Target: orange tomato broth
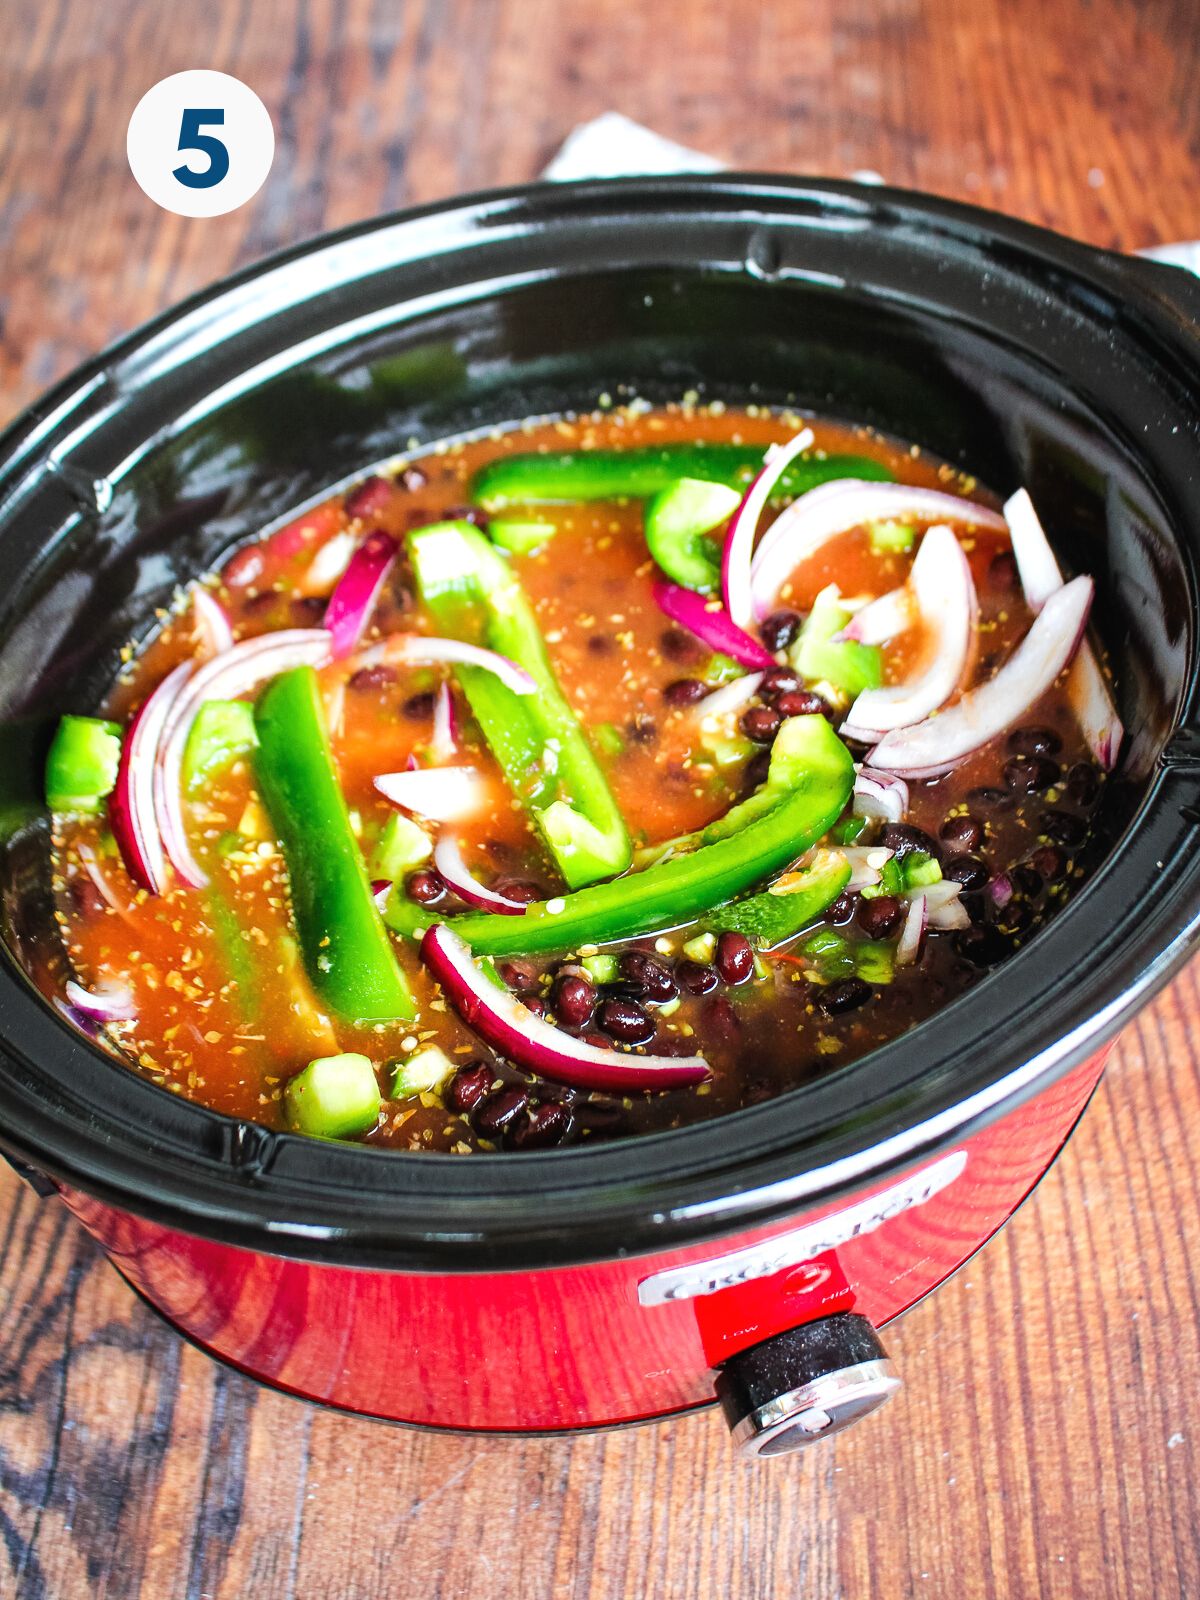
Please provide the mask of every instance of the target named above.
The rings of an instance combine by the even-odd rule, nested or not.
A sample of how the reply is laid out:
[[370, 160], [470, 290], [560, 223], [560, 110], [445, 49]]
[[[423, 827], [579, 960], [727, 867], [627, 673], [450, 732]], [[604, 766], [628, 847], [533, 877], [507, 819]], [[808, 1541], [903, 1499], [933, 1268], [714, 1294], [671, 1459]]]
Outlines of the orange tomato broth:
[[[211, 887], [151, 896], [131, 883], [104, 818], [56, 818], [54, 865], [58, 915], [71, 963], [84, 983], [123, 978], [135, 992], [138, 1020], [110, 1028], [130, 1064], [158, 1083], [225, 1113], [283, 1127], [283, 1086], [312, 1057], [359, 1049], [375, 1060], [386, 1096], [392, 1061], [420, 1044], [439, 1043], [455, 1061], [495, 1060], [453, 1013], [423, 970], [411, 941], [395, 941], [420, 1009], [417, 1021], [361, 1028], [327, 1016], [313, 992], [291, 927], [285, 867], [247, 759], [236, 764], [187, 806], [193, 848], [211, 875]], [[624, 748], [599, 757], [635, 842], [653, 842], [705, 825], [740, 797], [743, 781], [698, 759], [694, 710], [666, 706], [662, 690], [679, 677], [702, 674], [712, 652], [665, 619], [650, 593], [655, 570], [641, 533], [642, 505], [612, 502], [531, 508], [527, 515], [556, 526], [542, 551], [512, 561], [538, 616], [561, 687], [587, 730], [611, 724]], [[808, 419], [715, 406], [608, 410], [580, 418], [528, 424], [435, 449], [387, 468], [391, 487], [367, 519], [351, 520], [341, 493], [264, 541], [238, 551], [212, 585], [239, 638], [280, 627], [317, 626], [332, 582], [314, 579], [312, 559], [333, 538], [379, 526], [397, 534], [465, 510], [473, 473], [496, 456], [529, 451], [627, 447], [651, 442], [713, 440], [766, 444], [791, 436]], [[582, 1138], [676, 1126], [785, 1091], [901, 1032], [975, 980], [946, 939], [932, 939], [921, 973], [899, 971], [874, 1006], [838, 1018], [822, 1015], [796, 958], [767, 958], [767, 979], [728, 996], [718, 1016], [709, 997], [688, 997], [660, 1031], [704, 1048], [714, 1080], [698, 1089], [627, 1099]], [[374, 787], [374, 777], [422, 759], [431, 731], [429, 693], [448, 673], [429, 667], [403, 672], [394, 684], [369, 684], [340, 662], [320, 674], [338, 773], [366, 855], [393, 810]], [[532, 881], [547, 895], [562, 888], [526, 814], [513, 799], [456, 690], [463, 753], [488, 779], [488, 806], [457, 831], [473, 871]], [[828, 582], [848, 596], [880, 594], [903, 583], [912, 555], [876, 554], [864, 529], [840, 535], [793, 575], [781, 601], [805, 613]], [[1031, 621], [1019, 594], [988, 582], [1007, 536], [984, 530], [959, 531], [981, 596], [981, 676], [1005, 657]], [[493, 1147], [434, 1093], [387, 1103], [369, 1142], [400, 1148], [461, 1151]], [[977, 485], [945, 464], [866, 430], [815, 421], [816, 450], [870, 455], [908, 483], [979, 497]], [[104, 710], [124, 721], [172, 666], [196, 649], [190, 609], [167, 615], [152, 642], [131, 657]], [[997, 756], [983, 751], [946, 778], [914, 787], [911, 821], [934, 832], [974, 785], [996, 783]], [[416, 605], [403, 558], [374, 611], [364, 643], [398, 629], [436, 632]], [[989, 824], [989, 861], [1001, 867], [1035, 846], [1038, 820], [1017, 809]], [[1082, 741], [1060, 694], [1050, 694], [1035, 716], [1063, 739], [1063, 763], [1083, 757]], [[925, 643], [915, 631], [884, 649], [884, 681], [902, 680], [919, 665]]]

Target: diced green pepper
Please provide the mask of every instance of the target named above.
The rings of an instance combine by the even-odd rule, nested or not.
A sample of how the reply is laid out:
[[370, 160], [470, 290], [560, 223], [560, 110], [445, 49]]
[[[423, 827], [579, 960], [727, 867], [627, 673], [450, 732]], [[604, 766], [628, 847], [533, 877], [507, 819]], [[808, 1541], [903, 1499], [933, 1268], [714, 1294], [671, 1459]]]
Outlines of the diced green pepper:
[[866, 817], [850, 816], [842, 819], [837, 823], [831, 833], [833, 839], [837, 844], [849, 845], [854, 843], [867, 828], [867, 821]]
[[611, 758], [621, 754], [626, 747], [626, 740], [618, 728], [613, 723], [601, 723], [591, 730], [592, 741], [601, 753]]
[[391, 1083], [390, 1098], [397, 1099], [437, 1090], [456, 1070], [455, 1065], [441, 1048], [435, 1045], [418, 1051], [395, 1066]]
[[402, 878], [410, 869], [429, 859], [433, 852], [433, 844], [427, 833], [412, 819], [398, 812], [389, 817], [371, 857], [369, 870], [371, 879], [386, 879], [395, 882]]
[[720, 584], [720, 552], [715, 542], [706, 536], [730, 517], [742, 499], [738, 491], [718, 482], [683, 477], [652, 496], [645, 508], [644, 529], [647, 546], [654, 560], [669, 578], [686, 587], [708, 594]]
[[292, 904], [306, 967], [318, 996], [340, 1017], [363, 1022], [413, 1017], [413, 998], [380, 917], [337, 778], [325, 725], [317, 677], [311, 668], [301, 667], [280, 675], [262, 692], [255, 715], [259, 744], [256, 767], [259, 786], [282, 845], [290, 880]]
[[913, 525], [891, 519], [868, 522], [867, 529], [873, 551], [880, 554], [903, 553], [912, 549], [916, 531]]
[[456, 671], [472, 710], [515, 796], [529, 809], [569, 886], [578, 887], [626, 870], [632, 857], [632, 842], [602, 770], [554, 675], [534, 613], [509, 564], [477, 529], [462, 521], [425, 526], [409, 535], [409, 547], [420, 593], [443, 633], [488, 647], [519, 663], [537, 682], [535, 694], [518, 695], [487, 669], [461, 665]]
[[[503, 456], [482, 467], [471, 488], [475, 501], [490, 511], [526, 504], [648, 498], [681, 478], [699, 479], [742, 490], [762, 465], [766, 446], [700, 442], [641, 446], [623, 450], [600, 450]], [[894, 475], [877, 460], [853, 455], [797, 458], [783, 474], [773, 499], [794, 497], [819, 484], [843, 477], [889, 482]]]
[[682, 949], [684, 956], [695, 962], [703, 964], [711, 963], [715, 950], [716, 939], [714, 934], [710, 932], [704, 932], [689, 939], [683, 944]]
[[820, 916], [844, 889], [851, 876], [851, 866], [842, 855], [827, 851], [820, 852], [810, 868], [793, 875], [794, 879], [782, 894], [768, 890], [721, 908], [706, 919], [712, 930], [740, 932], [762, 949], [770, 951], [799, 934]]
[[[586, 942], [603, 943], [691, 923], [793, 861], [818, 840], [843, 811], [854, 781], [854, 765], [849, 753], [823, 716], [804, 716], [785, 722], [775, 744], [790, 729], [781, 768], [795, 774], [789, 786], [772, 788], [771, 776], [758, 793], [771, 789], [770, 798], [754, 807], [754, 795], [733, 810], [745, 819], [733, 832], [715, 825], [698, 835], [702, 846], [627, 876], [529, 906], [522, 917], [471, 913], [453, 919], [453, 928], [479, 954], [504, 955], [573, 949]], [[434, 919], [393, 893], [386, 918], [396, 932], [409, 933]]]
[[614, 982], [618, 975], [618, 958], [612, 952], [601, 952], [595, 955], [584, 957], [580, 963], [588, 974], [589, 978], [596, 984], [606, 984]]
[[45, 791], [47, 807], [54, 813], [97, 813], [103, 810], [105, 800], [115, 786], [121, 757], [122, 731], [117, 723], [84, 716], [68, 715], [62, 717], [48, 752], [45, 773]]
[[834, 643], [831, 638], [849, 623], [852, 614], [841, 603], [836, 587], [830, 586], [818, 593], [813, 606], [789, 652], [792, 667], [808, 682], [827, 682], [850, 697], [855, 697], [865, 689], [879, 687], [882, 682], [882, 656], [879, 648], [850, 641]]
[[242, 701], [212, 700], [202, 704], [192, 724], [184, 751], [183, 770], [185, 784], [189, 790], [196, 790], [219, 772], [229, 767], [235, 760], [256, 748], [258, 743], [252, 705]]
[[917, 850], [909, 852], [898, 860], [904, 891], [911, 893], [940, 882], [943, 877], [939, 862], [925, 852]]
[[493, 543], [511, 554], [520, 555], [530, 554], [546, 545], [554, 536], [557, 530], [556, 525], [552, 523], [511, 519], [493, 519], [487, 530]]
[[331, 1139], [349, 1138], [368, 1132], [377, 1122], [382, 1102], [373, 1064], [365, 1055], [351, 1052], [315, 1059], [288, 1082], [284, 1095], [285, 1110], [291, 1128], [309, 1135]]
[[878, 985], [890, 983], [894, 978], [895, 954], [893, 945], [882, 941], [871, 941], [863, 940], [854, 945], [855, 974], [866, 982]]

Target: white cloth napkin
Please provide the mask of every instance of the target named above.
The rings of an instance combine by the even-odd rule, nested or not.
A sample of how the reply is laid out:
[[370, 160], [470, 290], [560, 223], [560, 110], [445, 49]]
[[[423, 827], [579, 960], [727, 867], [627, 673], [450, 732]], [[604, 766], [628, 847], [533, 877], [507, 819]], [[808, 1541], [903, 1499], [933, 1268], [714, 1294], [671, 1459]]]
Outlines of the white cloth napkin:
[[[610, 111], [575, 127], [541, 176], [552, 181], [626, 176], [667, 175], [677, 173], [707, 173], [723, 170], [723, 164], [710, 156], [666, 138], [622, 114]], [[1159, 245], [1137, 253], [1200, 274], [1200, 241]], [[873, 185], [886, 180], [872, 170], [860, 170], [849, 175], [855, 181]]]

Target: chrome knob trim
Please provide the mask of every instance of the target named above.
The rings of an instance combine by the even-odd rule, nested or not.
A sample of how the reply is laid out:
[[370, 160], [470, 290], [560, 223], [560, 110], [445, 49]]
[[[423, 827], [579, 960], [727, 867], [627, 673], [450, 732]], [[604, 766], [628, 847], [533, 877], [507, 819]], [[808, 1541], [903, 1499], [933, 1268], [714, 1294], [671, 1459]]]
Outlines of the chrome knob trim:
[[774, 1398], [737, 1422], [731, 1434], [740, 1454], [746, 1458], [778, 1455], [798, 1450], [836, 1434], [879, 1407], [901, 1387], [902, 1382], [889, 1359], [882, 1358], [840, 1369]]

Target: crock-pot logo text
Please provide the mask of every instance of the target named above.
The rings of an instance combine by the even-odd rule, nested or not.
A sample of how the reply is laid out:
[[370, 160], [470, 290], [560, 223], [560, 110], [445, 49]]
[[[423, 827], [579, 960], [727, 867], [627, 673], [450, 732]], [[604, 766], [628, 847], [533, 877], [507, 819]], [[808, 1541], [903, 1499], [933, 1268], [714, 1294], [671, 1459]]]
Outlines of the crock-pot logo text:
[[654, 1274], [638, 1286], [639, 1303], [649, 1306], [710, 1294], [799, 1265], [877, 1229], [910, 1208], [923, 1205], [958, 1178], [966, 1167], [967, 1153], [963, 1150], [954, 1152], [872, 1197], [783, 1235], [739, 1251]]

